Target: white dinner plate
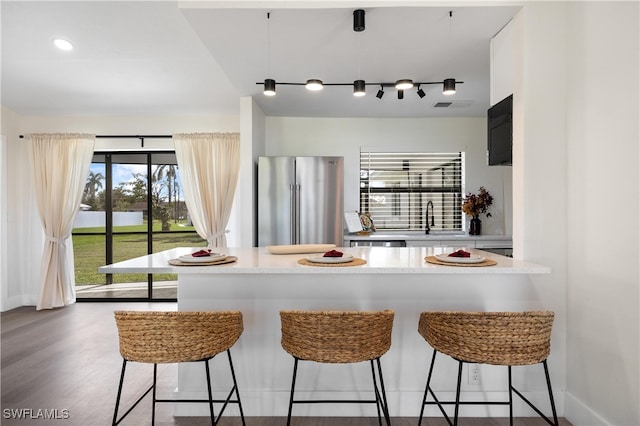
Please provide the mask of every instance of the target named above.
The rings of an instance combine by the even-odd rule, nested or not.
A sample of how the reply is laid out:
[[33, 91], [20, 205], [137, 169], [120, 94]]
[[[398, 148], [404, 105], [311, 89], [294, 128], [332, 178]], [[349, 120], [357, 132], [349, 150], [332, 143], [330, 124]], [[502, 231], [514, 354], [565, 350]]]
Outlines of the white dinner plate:
[[487, 260], [483, 257], [475, 255], [471, 255], [471, 257], [453, 257], [446, 254], [440, 254], [435, 256], [439, 260], [444, 262], [453, 263], [480, 263]]
[[209, 256], [193, 257], [191, 254], [178, 257], [180, 261], [188, 263], [194, 263], [211, 262], [215, 261], [222, 260], [228, 255], [220, 253], [209, 253], [211, 254]]
[[315, 255], [313, 256], [308, 256], [307, 259], [308, 261], [316, 263], [344, 263], [349, 262], [353, 260], [353, 256], [346, 254], [341, 257], [327, 257]]

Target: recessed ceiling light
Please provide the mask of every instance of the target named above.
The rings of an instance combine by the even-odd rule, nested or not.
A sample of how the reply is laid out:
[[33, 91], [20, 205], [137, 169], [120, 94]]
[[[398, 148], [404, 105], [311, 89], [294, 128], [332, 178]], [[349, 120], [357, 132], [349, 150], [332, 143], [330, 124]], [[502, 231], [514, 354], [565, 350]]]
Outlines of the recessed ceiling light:
[[64, 39], [58, 38], [57, 38], [53, 40], [54, 45], [60, 50], [69, 51], [73, 49], [73, 47], [72, 43]]

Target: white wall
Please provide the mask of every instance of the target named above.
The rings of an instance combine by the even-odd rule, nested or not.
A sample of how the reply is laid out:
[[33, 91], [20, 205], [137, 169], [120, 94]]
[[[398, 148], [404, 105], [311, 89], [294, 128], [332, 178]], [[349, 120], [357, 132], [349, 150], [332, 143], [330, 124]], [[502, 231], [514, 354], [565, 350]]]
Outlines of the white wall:
[[511, 167], [490, 167], [486, 165], [486, 118], [404, 118], [400, 119], [342, 118], [315, 118], [267, 117], [266, 155], [341, 156], [345, 157], [345, 211], [359, 211], [359, 155], [361, 147], [382, 147], [386, 149], [402, 151], [465, 152], [466, 162], [465, 192], [477, 192], [480, 186], [484, 186], [494, 197], [494, 204], [491, 209], [492, 218], [482, 218], [483, 234], [511, 235]]
[[2, 132], [6, 139], [6, 188], [2, 188], [6, 192], [7, 208], [6, 212], [7, 228], [1, 237], [6, 241], [6, 249], [4, 255], [6, 259], [6, 273], [3, 273], [1, 285], [2, 289], [1, 309], [4, 311], [21, 305], [36, 305], [39, 292], [39, 278], [40, 271], [38, 259], [43, 249], [44, 239], [36, 204], [33, 194], [31, 177], [26, 146], [18, 137], [20, 133], [20, 116], [8, 109], [2, 107]]
[[243, 97], [240, 102], [241, 116], [241, 168], [239, 185], [240, 191], [237, 192], [236, 202], [241, 212], [242, 240], [235, 242], [237, 246], [248, 247], [257, 245], [256, 231], [257, 225], [257, 158], [265, 153], [265, 117], [263, 112], [251, 97]]
[[[549, 266], [552, 274], [530, 277], [535, 294], [544, 308], [555, 312], [550, 359], [550, 372], [556, 396], [562, 397], [566, 388], [566, 228], [567, 220], [566, 197], [566, 161], [564, 84], [567, 80], [564, 62], [565, 50], [564, 4], [559, 2], [540, 2], [527, 4], [512, 22], [514, 58], [513, 93], [514, 97], [513, 174], [513, 229], [514, 257]], [[562, 399], [558, 405], [559, 413], [565, 413]]]
[[[4, 311], [23, 305], [36, 305], [39, 292], [40, 267], [38, 261], [43, 248], [44, 238], [34, 198], [26, 145], [23, 139], [19, 139], [20, 134], [40, 132], [82, 132], [105, 135], [110, 134], [165, 134], [199, 132], [239, 132], [239, 116], [218, 117], [209, 116], [21, 116], [3, 107], [2, 112], [2, 134], [6, 136], [6, 162], [7, 232], [2, 235], [8, 246], [2, 253], [6, 258], [6, 270], [0, 269], [2, 301], [0, 309]], [[95, 149], [112, 148], [116, 145], [120, 148], [139, 148], [139, 141], [120, 141], [97, 139]], [[144, 141], [146, 148], [174, 148], [170, 139]], [[242, 226], [238, 226], [230, 231], [229, 238], [241, 238]], [[241, 212], [234, 207], [232, 218], [238, 217]], [[240, 219], [234, 219], [236, 224], [240, 224]]]
[[[507, 30], [512, 40], [500, 40], [499, 48], [513, 49], [513, 61], [500, 62], [503, 68], [512, 68], [514, 100], [514, 247], [516, 256], [552, 267], [551, 276], [532, 278], [545, 307], [556, 312], [551, 357], [565, 356], [566, 369], [551, 372], [556, 385], [562, 390], [566, 373], [565, 417], [575, 425], [640, 425], [640, 319], [639, 315], [640, 297], [638, 203], [639, 117], [639, 10], [637, 2], [533, 2], [526, 5]], [[622, 261], [612, 262], [609, 253], [622, 253]], [[611, 90], [615, 82], [622, 82], [622, 91]], [[557, 338], [566, 334], [566, 342]]]
[[6, 138], [0, 129], [0, 237], [0, 264], [0, 311], [2, 303], [8, 296], [4, 293], [9, 290], [5, 284], [8, 279], [7, 248], [7, 239], [3, 236], [6, 236], [8, 227], [7, 218], [7, 147]]
[[640, 353], [639, 349], [640, 321], [639, 312], [640, 302], [639, 197], [640, 131], [639, 2], [574, 2], [567, 6], [567, 94], [567, 217], [567, 306], [567, 417], [577, 425], [640, 425]]

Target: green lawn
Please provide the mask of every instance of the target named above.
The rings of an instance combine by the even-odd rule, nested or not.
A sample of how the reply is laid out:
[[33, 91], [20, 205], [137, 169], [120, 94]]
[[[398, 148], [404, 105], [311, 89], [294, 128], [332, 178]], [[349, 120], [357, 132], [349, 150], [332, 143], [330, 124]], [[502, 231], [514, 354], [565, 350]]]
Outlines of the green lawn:
[[[97, 233], [94, 235], [73, 235], [76, 286], [106, 284], [106, 276], [97, 272], [98, 267], [105, 265], [105, 236], [97, 234], [99, 232], [104, 232], [104, 228], [81, 228], [73, 231], [86, 233]], [[146, 232], [146, 224], [138, 226], [117, 227], [114, 231], [113, 243], [114, 247], [114, 262], [118, 262], [147, 254], [147, 234], [122, 235], [123, 232]], [[159, 232], [153, 235], [153, 251], [158, 252], [179, 246], [194, 247], [206, 247], [206, 242], [195, 233], [193, 227], [179, 226], [173, 223], [171, 231], [194, 231], [193, 235], [189, 234], [165, 232], [160, 232], [161, 226], [159, 222], [152, 227]], [[113, 283], [124, 282], [147, 282], [147, 274], [113, 274]], [[154, 281], [177, 280], [176, 274], [154, 274]]]

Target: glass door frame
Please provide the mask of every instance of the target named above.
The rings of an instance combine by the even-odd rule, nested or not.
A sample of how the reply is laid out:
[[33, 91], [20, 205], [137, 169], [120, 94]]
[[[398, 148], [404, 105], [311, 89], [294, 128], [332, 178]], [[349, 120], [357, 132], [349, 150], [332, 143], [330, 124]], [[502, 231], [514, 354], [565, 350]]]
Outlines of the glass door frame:
[[[116, 150], [112, 151], [95, 151], [94, 155], [104, 156], [105, 172], [105, 234], [73, 232], [73, 235], [105, 235], [105, 264], [113, 264], [113, 211], [112, 198], [113, 185], [112, 155], [145, 155], [147, 179], [146, 185], [147, 195], [147, 208], [148, 214], [146, 231], [133, 231], [116, 234], [131, 235], [147, 235], [147, 254], [153, 254], [153, 220], [152, 179], [152, 154], [175, 154], [174, 150]], [[176, 302], [178, 298], [153, 298], [153, 274], [147, 274], [147, 297], [88, 297], [76, 298], [76, 302]], [[113, 284], [113, 274], [106, 274], [105, 285]], [[178, 234], [193, 234], [193, 231], [169, 231]]]

